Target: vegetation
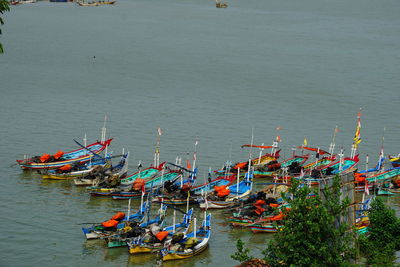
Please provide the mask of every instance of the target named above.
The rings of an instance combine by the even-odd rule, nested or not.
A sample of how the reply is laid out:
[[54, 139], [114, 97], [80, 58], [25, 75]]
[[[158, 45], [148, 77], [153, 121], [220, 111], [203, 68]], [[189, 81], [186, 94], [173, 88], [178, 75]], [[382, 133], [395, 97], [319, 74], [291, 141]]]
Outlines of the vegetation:
[[[4, 23], [4, 21], [1, 15], [5, 13], [3, 12], [9, 11], [9, 2], [6, 0], [0, 0], [0, 25], [3, 25]], [[0, 44], [0, 53], [1, 53], [5, 52], [3, 51], [3, 47], [1, 43]], [[0, 27], [0, 29], [0, 35], [2, 32]]]
[[400, 249], [400, 220], [397, 218], [393, 209], [387, 207], [380, 198], [375, 198], [371, 204], [371, 208], [369, 212], [369, 217], [370, 223], [368, 236], [360, 236], [360, 247], [362, 254], [366, 259], [368, 265], [375, 266], [395, 266], [395, 252]]
[[231, 258], [240, 262], [245, 262], [253, 259], [253, 257], [251, 256], [249, 256], [249, 249], [244, 247], [245, 245], [245, 243], [240, 239], [238, 239], [236, 244], [237, 250], [235, 253], [236, 254], [231, 255]]
[[[354, 243], [354, 234], [346, 223], [339, 223], [341, 216], [346, 215], [349, 203], [348, 199], [341, 200], [339, 176], [334, 177], [333, 186], [322, 191], [321, 195], [306, 186], [302, 186], [296, 181], [293, 182], [288, 194], [282, 196], [290, 205], [291, 209], [284, 211], [285, 217], [282, 230], [275, 234], [268, 246], [263, 252], [265, 261], [271, 266], [350, 266], [355, 254]], [[241, 239], [238, 243], [238, 251], [231, 257], [237, 260], [243, 260], [248, 257], [248, 251], [243, 250], [244, 245]], [[294, 197], [289, 198], [290, 194]]]

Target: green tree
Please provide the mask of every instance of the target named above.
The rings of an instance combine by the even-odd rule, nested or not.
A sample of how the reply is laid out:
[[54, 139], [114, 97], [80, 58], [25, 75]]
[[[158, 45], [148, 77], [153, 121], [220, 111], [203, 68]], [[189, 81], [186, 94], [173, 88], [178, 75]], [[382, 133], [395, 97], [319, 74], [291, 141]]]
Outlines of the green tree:
[[[0, 0], [0, 25], [3, 25], [4, 23], [4, 21], [1, 15], [5, 13], [3, 12], [9, 11], [9, 2], [6, 0]], [[3, 47], [1, 43], [0, 44], [0, 53], [1, 53], [5, 52], [3, 51]], [[0, 27], [0, 29], [0, 35], [2, 32]]]
[[377, 266], [395, 266], [395, 258], [396, 260], [395, 252], [400, 249], [400, 221], [396, 216], [394, 210], [386, 206], [380, 198], [375, 198], [371, 204], [371, 208], [368, 213], [370, 222], [368, 235], [360, 237], [360, 247], [362, 254], [366, 257], [368, 265]]
[[238, 239], [237, 242], [236, 246], [237, 250], [235, 253], [236, 254], [231, 255], [231, 258], [240, 262], [244, 262], [253, 259], [253, 257], [249, 255], [249, 249], [244, 247], [245, 245], [245, 243], [240, 239]]
[[[354, 234], [346, 223], [340, 222], [340, 217], [346, 215], [349, 204], [348, 198], [341, 200], [340, 185], [340, 178], [336, 176], [331, 187], [323, 189], [321, 195], [306, 186], [302, 186], [296, 181], [293, 182], [288, 194], [282, 196], [290, 205], [291, 209], [283, 212], [286, 217], [283, 221], [284, 228], [277, 233], [263, 252], [266, 261], [272, 266], [349, 266], [351, 260], [354, 256]], [[291, 198], [287, 197], [290, 195], [294, 196]]]

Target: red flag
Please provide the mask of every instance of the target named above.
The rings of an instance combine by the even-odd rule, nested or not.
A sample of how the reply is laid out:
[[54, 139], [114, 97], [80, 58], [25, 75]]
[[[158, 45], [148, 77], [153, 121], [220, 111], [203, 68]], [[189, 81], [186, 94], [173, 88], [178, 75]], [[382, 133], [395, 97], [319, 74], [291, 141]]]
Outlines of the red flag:
[[365, 180], [365, 192], [368, 196], [369, 194], [369, 188], [367, 180]]
[[141, 189], [142, 193], [142, 195], [145, 195], [145, 184], [143, 184]]
[[191, 169], [191, 165], [189, 160], [187, 160], [187, 169], [191, 170], [189, 169]]

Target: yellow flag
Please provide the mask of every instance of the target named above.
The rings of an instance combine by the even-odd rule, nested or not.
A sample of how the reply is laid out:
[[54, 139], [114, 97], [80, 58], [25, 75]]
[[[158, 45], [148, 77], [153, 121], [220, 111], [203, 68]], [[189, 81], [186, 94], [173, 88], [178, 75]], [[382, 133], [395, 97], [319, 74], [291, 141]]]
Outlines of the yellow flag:
[[307, 146], [308, 143], [306, 138], [304, 138], [303, 145], [303, 146]]

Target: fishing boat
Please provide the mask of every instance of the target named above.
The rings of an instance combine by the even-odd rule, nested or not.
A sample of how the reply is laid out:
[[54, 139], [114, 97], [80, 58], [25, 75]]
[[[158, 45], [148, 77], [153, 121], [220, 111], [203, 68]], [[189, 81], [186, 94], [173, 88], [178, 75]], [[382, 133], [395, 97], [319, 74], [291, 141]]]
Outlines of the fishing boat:
[[[204, 220], [200, 228], [186, 235], [186, 236], [182, 241], [167, 248], [160, 250], [160, 253], [162, 257], [162, 261], [178, 260], [192, 257], [204, 251], [208, 246], [209, 240], [211, 236], [211, 214], [208, 214]], [[196, 218], [194, 218], [194, 229], [196, 226]]]
[[267, 223], [263, 224], [253, 224], [250, 226], [248, 226], [253, 233], [275, 233], [279, 231], [279, 229], [283, 227], [284, 226], [276, 226], [272, 223]]
[[77, 1], [77, 4], [80, 6], [95, 6], [108, 5], [112, 5], [116, 3], [116, 1], [98, 1], [86, 2], [88, 3], [81, 1]]
[[400, 156], [394, 157], [389, 155], [388, 158], [389, 156], [389, 161], [390, 161], [393, 167], [394, 168], [396, 168], [400, 167]]
[[171, 205], [182, 205], [192, 203], [196, 203], [196, 199], [190, 194], [190, 190], [195, 182], [197, 174], [197, 168], [194, 168], [194, 171], [189, 171], [189, 177], [183, 180], [183, 175], [180, 176], [180, 181], [164, 182], [163, 187], [158, 190], [158, 194], [157, 196], [158, 200], [166, 204]]
[[89, 227], [82, 228], [82, 230], [87, 240], [88, 239], [95, 239], [108, 236], [112, 234], [116, 231], [125, 227], [125, 222], [142, 222], [146, 213], [147, 213], [149, 207], [147, 202], [143, 202], [140, 207], [138, 211], [134, 214], [126, 216], [121, 212], [116, 214], [109, 220], [102, 223], [97, 223], [95, 224], [89, 223], [93, 225]]
[[[121, 159], [117, 165], [113, 166], [109, 166], [108, 168], [104, 169], [104, 174], [107, 175], [111, 176], [116, 179], [120, 179], [126, 176], [128, 168], [128, 161], [129, 153], [125, 153], [127, 154], [122, 155]], [[90, 185], [94, 186], [95, 184], [100, 182], [100, 181], [95, 174], [90, 173], [90, 174], [79, 177], [74, 179], [74, 184], [77, 186], [90, 186]]]
[[228, 6], [229, 5], [225, 2], [218, 2], [220, 1], [216, 2], [216, 7], [219, 8], [227, 8]]
[[195, 186], [190, 189], [191, 194], [196, 195], [201, 195], [205, 193], [207, 193], [213, 190], [215, 186], [228, 186], [232, 184], [235, 180], [236, 176], [235, 174], [230, 174], [232, 175], [226, 176], [228, 175], [220, 176], [214, 179], [204, 183], [200, 185]]
[[347, 172], [345, 171], [350, 170], [353, 168], [358, 164], [359, 160], [359, 156], [357, 154], [355, 157], [349, 158], [351, 157], [346, 157], [337, 161], [331, 163], [324, 167], [319, 169], [324, 175], [333, 175], [341, 173], [341, 174]]
[[[273, 177], [273, 176], [278, 174], [279, 173], [277, 172], [283, 168], [290, 168], [290, 166], [295, 166], [300, 167], [309, 159], [310, 155], [311, 154], [307, 154], [305, 155], [295, 155], [291, 158], [285, 160], [280, 163], [274, 163], [273, 161], [259, 168], [255, 167], [254, 173], [254, 177], [257, 178]], [[300, 174], [300, 171], [296, 172]]]
[[200, 204], [200, 209], [221, 209], [225, 208], [230, 207], [236, 203], [240, 200], [245, 198], [251, 193], [252, 187], [252, 173], [246, 173], [245, 178], [239, 183], [234, 184], [226, 188], [229, 190], [229, 195], [226, 196], [224, 200], [212, 199], [210, 196], [210, 194], [205, 196]]
[[[275, 233], [284, 226], [282, 224], [281, 222], [284, 218], [285, 216], [281, 210], [280, 209], [279, 214], [273, 216], [273, 215], [267, 217], [256, 221], [256, 222], [247, 226], [254, 233]], [[288, 209], [288, 205], [282, 205], [281, 208], [285, 208]]]
[[138, 224], [138, 229], [133, 229], [127, 222], [127, 226], [123, 228], [118, 230], [115, 234], [108, 236], [104, 238], [107, 244], [107, 248], [121, 247], [128, 246], [127, 241], [130, 238], [139, 236], [145, 229], [151, 225], [160, 225], [164, 222], [166, 211], [168, 206], [162, 204], [155, 217], [151, 219], [149, 217], [150, 209], [146, 212], [148, 213], [146, 221]]
[[[172, 171], [165, 173], [150, 179], [145, 182], [145, 191], [148, 192], [152, 189], [156, 190], [163, 186], [165, 182], [166, 183], [171, 182], [175, 183], [182, 175], [180, 171], [172, 170]], [[102, 191], [98, 192], [96, 188], [90, 192], [93, 195], [108, 195], [117, 200], [121, 200], [125, 199], [134, 198], [132, 199], [138, 198], [142, 195], [140, 190], [134, 190], [131, 188], [122, 186], [119, 189], [106, 192]]]
[[174, 221], [172, 225], [162, 229], [163, 232], [167, 232], [168, 234], [167, 238], [161, 241], [159, 240], [155, 242], [151, 242], [149, 238], [146, 241], [146, 236], [144, 235], [134, 239], [128, 242], [129, 250], [129, 254], [135, 254], [150, 253], [154, 252], [159, 251], [164, 248], [166, 244], [170, 243], [176, 234], [182, 233], [183, 235], [186, 234], [190, 226], [190, 221], [191, 223], [193, 213], [193, 209], [190, 209], [184, 214], [183, 219], [180, 223], [175, 224], [175, 211], [174, 214]]
[[35, 3], [38, 1], [36, 0], [20, 0], [16, 1], [10, 1], [10, 5], [15, 5], [26, 4]]
[[375, 174], [366, 178], [366, 181], [368, 181], [368, 183], [373, 183], [380, 182], [389, 181], [395, 177], [400, 175], [400, 168], [392, 168]]
[[316, 184], [320, 181], [323, 176], [327, 176], [339, 174], [343, 174], [353, 172], [355, 171], [354, 167], [358, 164], [359, 160], [359, 156], [355, 155], [354, 157], [349, 157], [341, 158], [337, 161], [334, 161], [327, 165], [321, 168], [318, 168], [311, 171], [311, 174], [307, 177], [295, 177], [298, 178], [303, 178], [305, 182]]
[[69, 164], [73, 165], [75, 162], [82, 163], [87, 162], [94, 159], [95, 157], [109, 146], [112, 140], [113, 139], [109, 139], [105, 141], [98, 141], [87, 146], [82, 148], [67, 152], [60, 151], [53, 155], [45, 154], [41, 156], [36, 156], [31, 158], [27, 158], [22, 160], [17, 160], [17, 162], [23, 170], [37, 170], [56, 169]]
[[81, 164], [77, 163], [72, 166], [68, 164], [56, 169], [47, 170], [44, 174], [41, 175], [43, 179], [47, 179], [64, 180], [73, 179], [77, 177], [82, 177], [97, 170], [101, 170], [107, 167], [111, 167], [110, 159], [106, 159], [100, 158], [100, 159]]
[[358, 192], [363, 192], [367, 186], [369, 190], [372, 190], [374, 185], [370, 183], [366, 185], [365, 184], [366, 177], [375, 175], [381, 172], [382, 172], [383, 165], [385, 158], [380, 156], [380, 158], [377, 163], [375, 167], [373, 168], [368, 169], [368, 157], [367, 155], [366, 164], [366, 169], [364, 170], [358, 171], [354, 173], [355, 182], [355, 191]]
[[159, 165], [160, 166], [155, 167], [151, 167], [141, 170], [141, 167], [138, 172], [132, 174], [125, 178], [121, 180], [121, 185], [126, 186], [132, 185], [136, 179], [140, 178], [145, 180], [153, 178], [161, 174], [158, 172], [161, 172], [164, 167], [166, 162], [164, 162]]

